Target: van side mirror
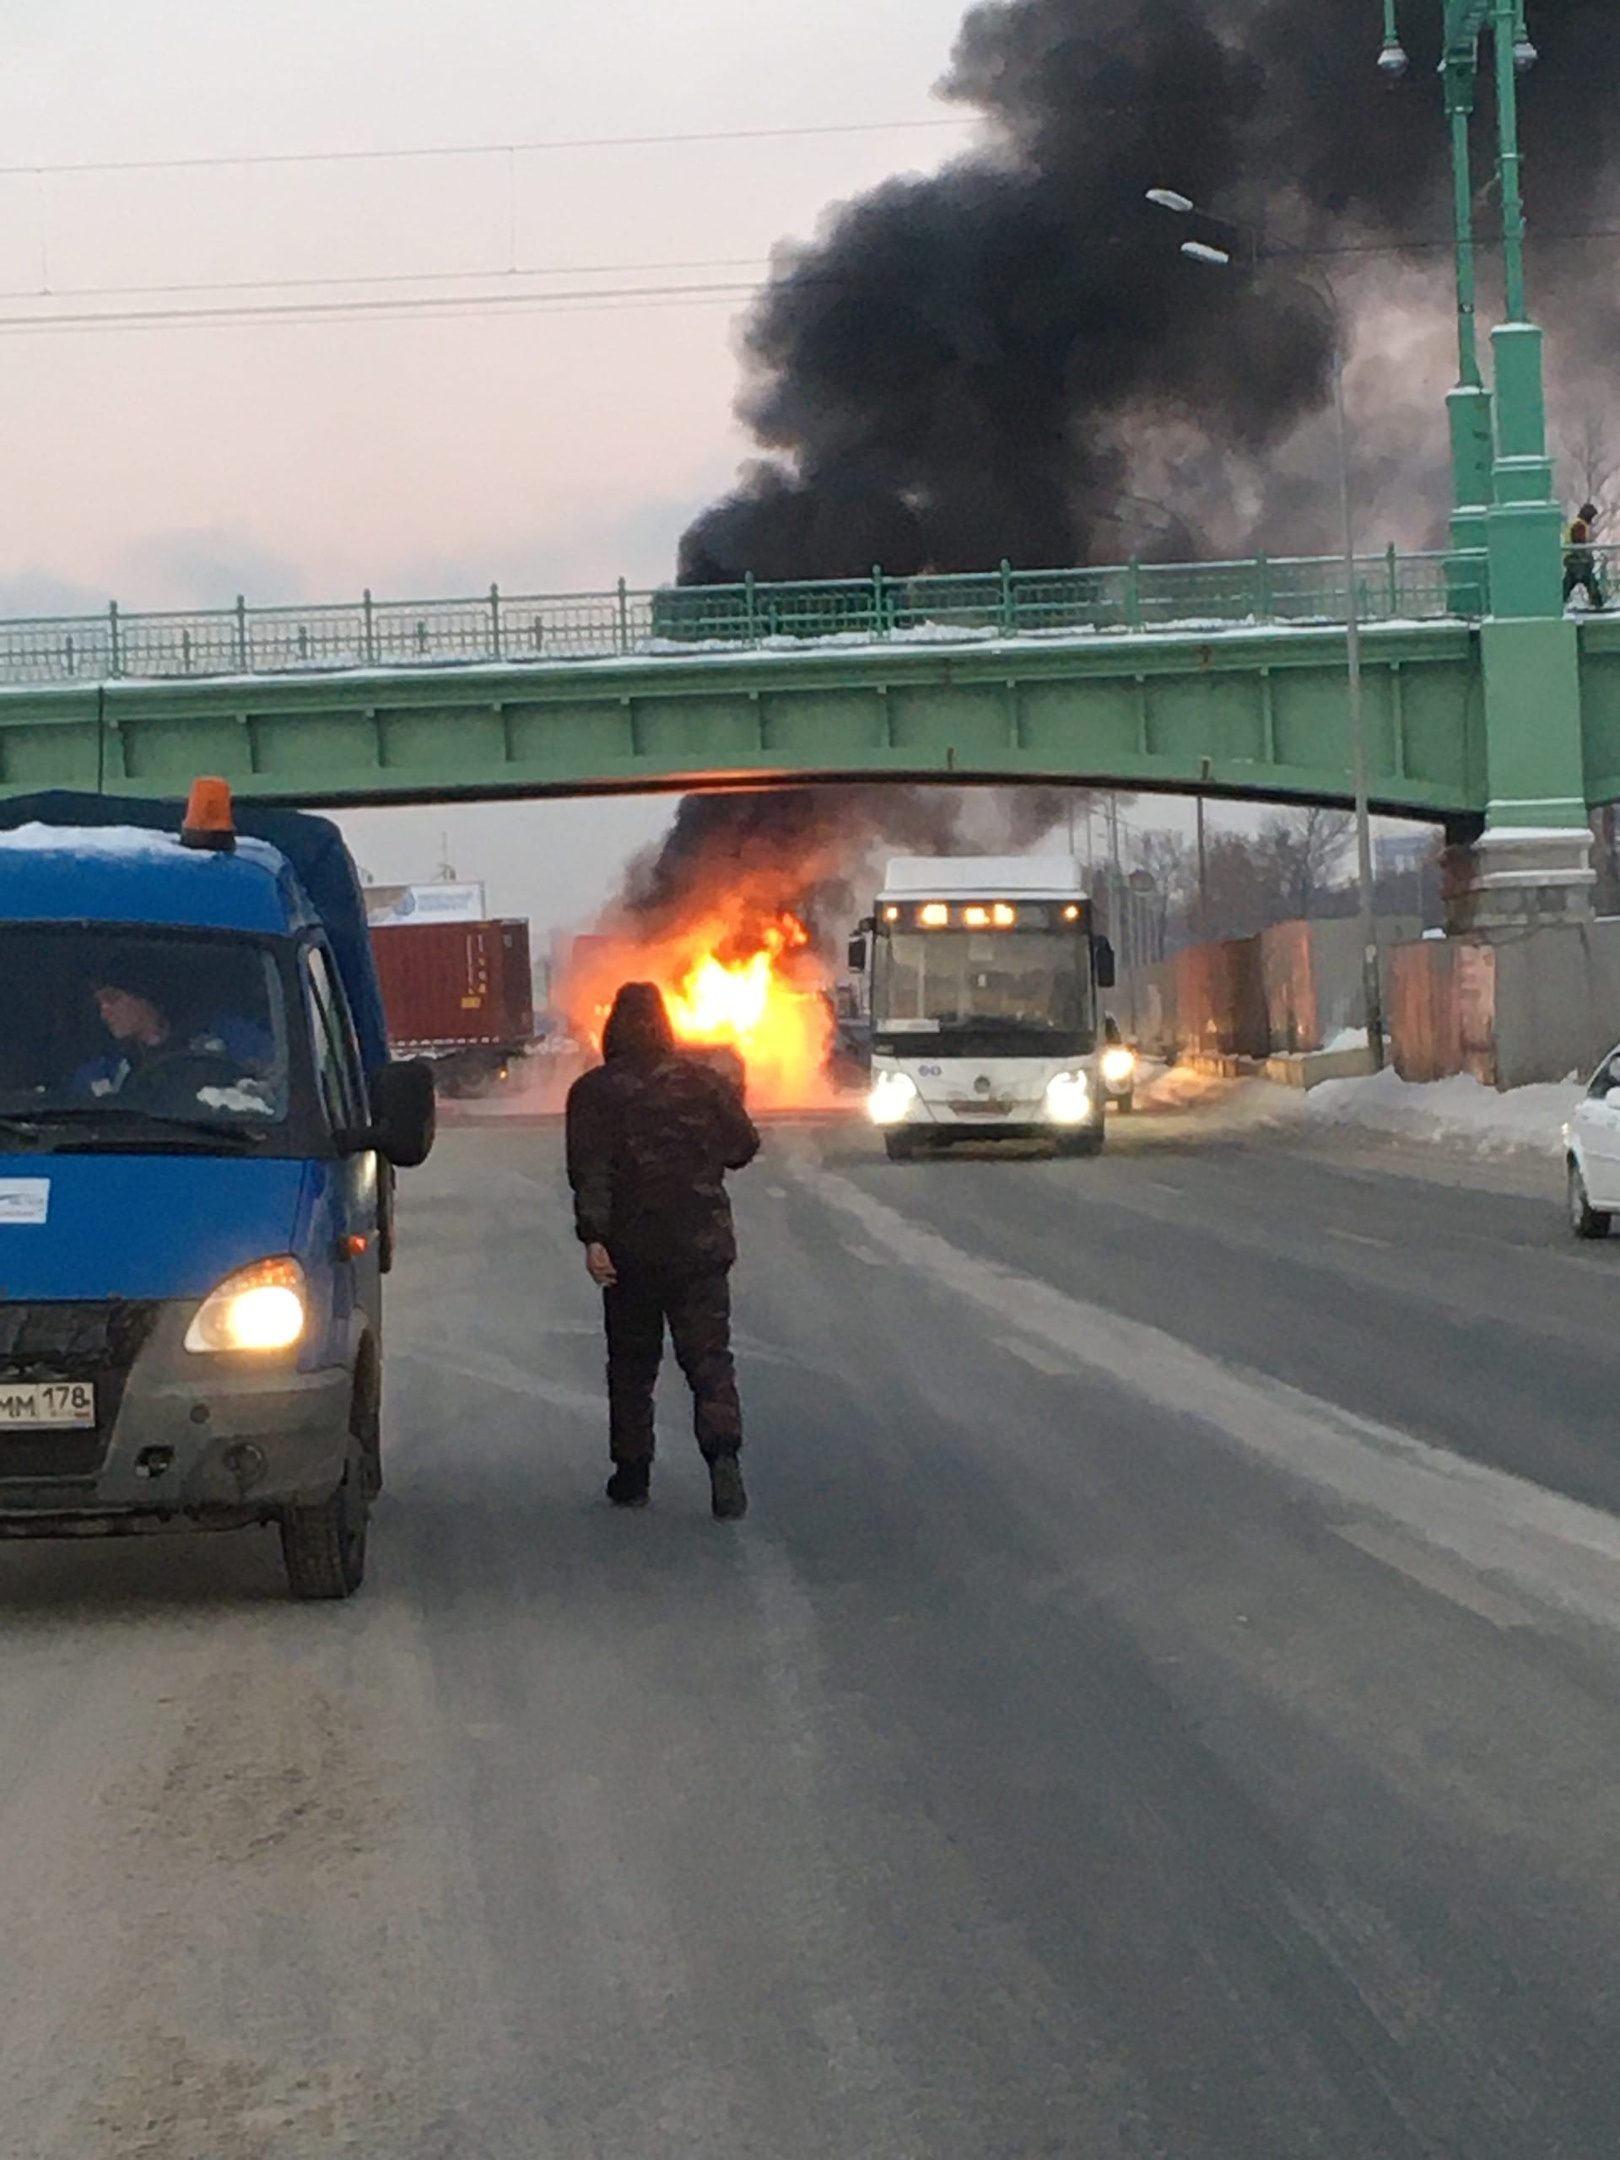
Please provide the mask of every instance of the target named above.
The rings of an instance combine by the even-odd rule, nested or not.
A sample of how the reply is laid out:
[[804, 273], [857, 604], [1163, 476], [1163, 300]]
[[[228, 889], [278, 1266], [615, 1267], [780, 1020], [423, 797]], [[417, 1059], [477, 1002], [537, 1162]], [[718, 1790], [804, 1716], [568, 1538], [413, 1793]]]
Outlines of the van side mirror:
[[868, 940], [865, 934], [857, 934], [849, 940], [847, 951], [847, 965], [854, 974], [864, 974], [868, 964]]
[[1110, 940], [1104, 937], [1097, 937], [1094, 941], [1094, 966], [1095, 980], [1098, 988], [1108, 990], [1116, 987], [1116, 961], [1114, 948]]
[[391, 1063], [369, 1076], [373, 1123], [368, 1133], [356, 1137], [366, 1146], [375, 1147], [397, 1168], [408, 1169], [420, 1166], [430, 1153], [436, 1136], [436, 1098], [432, 1068], [427, 1061], [418, 1059]]

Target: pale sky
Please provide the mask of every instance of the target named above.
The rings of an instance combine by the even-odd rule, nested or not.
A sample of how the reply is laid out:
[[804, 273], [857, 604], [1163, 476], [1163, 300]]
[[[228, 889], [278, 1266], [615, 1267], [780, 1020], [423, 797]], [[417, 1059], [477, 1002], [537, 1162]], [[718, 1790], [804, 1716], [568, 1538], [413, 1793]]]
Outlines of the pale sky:
[[[776, 243], [813, 234], [828, 206], [896, 172], [931, 169], [969, 143], [973, 130], [930, 96], [947, 63], [965, 0], [570, 0], [12, 0], [0, 45], [0, 449], [9, 514], [0, 530], [0, 612], [217, 605], [358, 596], [576, 590], [667, 577], [686, 521], [730, 481], [749, 444], [733, 420], [740, 300], [516, 306], [512, 297], [754, 281]], [[667, 799], [366, 812], [344, 818], [362, 863], [384, 882], [432, 877], [442, 858], [488, 883], [493, 906], [548, 926], [588, 919], [671, 812]], [[63, 318], [310, 305], [349, 310], [311, 320], [49, 329]], [[876, 132], [507, 153], [502, 145], [877, 124]], [[107, 171], [84, 167], [482, 146], [498, 154]], [[436, 305], [429, 317], [378, 316], [377, 302], [402, 296]]]
[[[199, 309], [243, 299], [217, 289], [73, 299], [75, 293], [281, 281], [247, 298], [377, 301], [419, 275], [404, 291], [434, 296], [749, 280], [781, 238], [812, 233], [826, 205], [894, 171], [935, 165], [971, 133], [946, 130], [339, 164], [0, 175], [0, 430], [11, 513], [0, 541], [0, 602], [59, 594], [141, 606], [336, 597], [345, 593], [563, 589], [666, 575], [683, 523], [730, 479], [745, 442], [734, 425], [736, 300], [421, 319], [19, 334], [16, 319], [115, 309]], [[951, 118], [929, 92], [948, 60], [962, 0], [684, 0], [679, 8], [646, 0], [277, 0], [34, 0], [9, 7], [0, 82], [0, 167], [476, 145]]]
[[[563, 590], [664, 578], [688, 518], [728, 484], [747, 445], [735, 425], [737, 300], [226, 326], [32, 331], [16, 325], [83, 313], [522, 293], [752, 280], [779, 240], [813, 233], [826, 206], [896, 171], [931, 168], [970, 140], [967, 126], [742, 142], [163, 171], [36, 171], [84, 164], [513, 144], [951, 118], [929, 93], [947, 63], [963, 0], [568, 0], [13, 0], [0, 44], [0, 167], [0, 227], [0, 451], [9, 515], [0, 531], [0, 611], [211, 605], [377, 594]], [[669, 812], [668, 800], [365, 814], [349, 824], [364, 863], [385, 880], [432, 875], [444, 830], [457, 867], [487, 877], [496, 906], [549, 921], [588, 915]]]

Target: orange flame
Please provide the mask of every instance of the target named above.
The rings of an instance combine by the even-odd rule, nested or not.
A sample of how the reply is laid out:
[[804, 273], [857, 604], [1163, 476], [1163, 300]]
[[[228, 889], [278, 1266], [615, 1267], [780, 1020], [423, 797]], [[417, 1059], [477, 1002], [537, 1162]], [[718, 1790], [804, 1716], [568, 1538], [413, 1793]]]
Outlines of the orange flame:
[[634, 977], [659, 982], [677, 1037], [692, 1048], [733, 1050], [746, 1068], [750, 1104], [763, 1109], [808, 1108], [831, 1099], [825, 1066], [834, 1023], [804, 924], [786, 911], [745, 935], [719, 917], [693, 924], [651, 946], [614, 938], [593, 940], [589, 982], [570, 985], [570, 1009], [590, 1016], [585, 1032], [596, 1046], [617, 983]]

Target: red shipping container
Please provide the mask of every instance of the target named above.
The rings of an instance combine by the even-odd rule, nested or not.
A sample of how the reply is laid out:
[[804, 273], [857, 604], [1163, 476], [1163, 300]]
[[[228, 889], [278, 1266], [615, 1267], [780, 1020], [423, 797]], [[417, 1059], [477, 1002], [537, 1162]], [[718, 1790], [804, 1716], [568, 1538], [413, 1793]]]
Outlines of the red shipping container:
[[374, 926], [371, 934], [392, 1043], [399, 1052], [472, 1046], [517, 1051], [534, 1038], [533, 996], [528, 924], [521, 919], [478, 923], [448, 922]]

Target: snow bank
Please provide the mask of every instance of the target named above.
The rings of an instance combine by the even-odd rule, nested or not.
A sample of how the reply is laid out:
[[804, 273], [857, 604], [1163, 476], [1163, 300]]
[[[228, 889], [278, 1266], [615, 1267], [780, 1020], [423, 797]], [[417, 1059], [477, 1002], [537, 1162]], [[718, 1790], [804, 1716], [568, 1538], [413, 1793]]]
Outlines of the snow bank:
[[1372, 1076], [1323, 1083], [1309, 1092], [1306, 1102], [1307, 1117], [1319, 1124], [1365, 1129], [1463, 1145], [1483, 1154], [1522, 1150], [1555, 1155], [1562, 1147], [1562, 1127], [1583, 1092], [1577, 1081], [1532, 1085], [1500, 1093], [1465, 1075], [1426, 1084], [1404, 1082], [1390, 1067]]

